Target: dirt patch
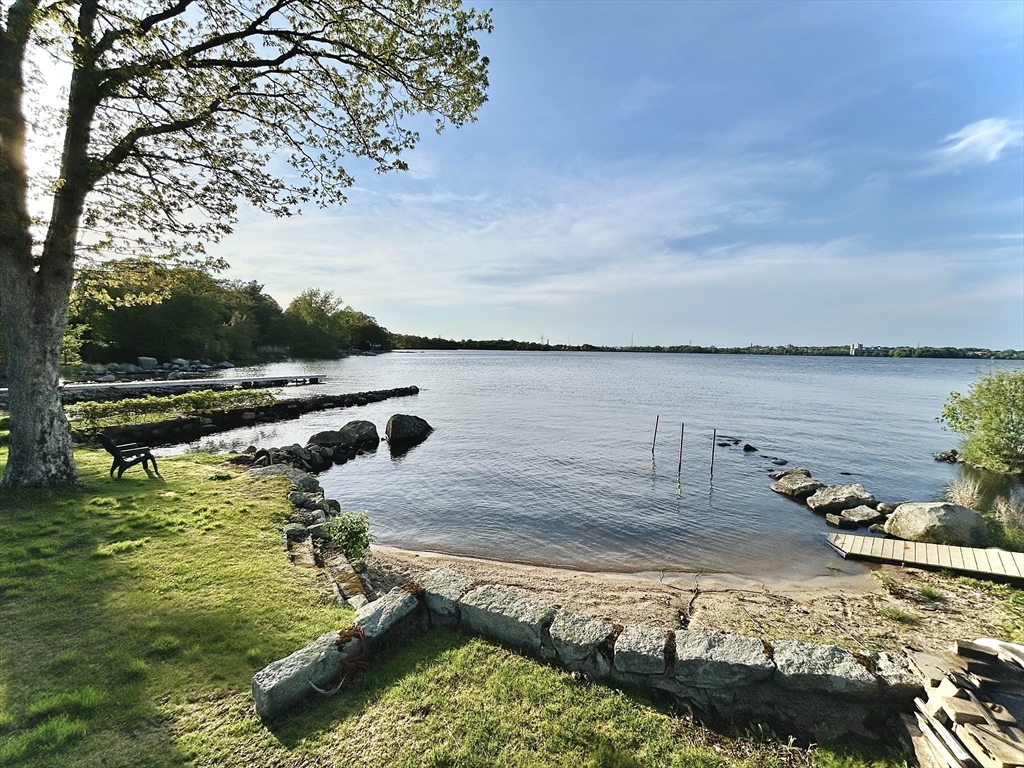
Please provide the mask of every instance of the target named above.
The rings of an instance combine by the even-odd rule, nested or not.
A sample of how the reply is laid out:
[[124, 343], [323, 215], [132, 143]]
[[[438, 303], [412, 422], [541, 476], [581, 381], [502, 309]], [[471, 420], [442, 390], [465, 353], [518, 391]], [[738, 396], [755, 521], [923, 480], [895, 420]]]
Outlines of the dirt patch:
[[479, 584], [499, 584], [514, 592], [584, 615], [621, 624], [642, 624], [670, 629], [706, 629], [762, 637], [769, 640], [794, 639], [833, 644], [854, 651], [897, 651], [906, 646], [922, 650], [946, 649], [954, 639], [988, 636], [1008, 639], [1001, 601], [976, 581], [916, 569], [881, 566], [871, 575], [826, 577], [811, 582], [767, 584], [744, 581], [723, 575], [663, 574], [627, 575], [593, 573], [515, 564], [374, 546], [365, 554], [366, 576], [375, 589], [383, 593], [437, 567], [451, 567]]

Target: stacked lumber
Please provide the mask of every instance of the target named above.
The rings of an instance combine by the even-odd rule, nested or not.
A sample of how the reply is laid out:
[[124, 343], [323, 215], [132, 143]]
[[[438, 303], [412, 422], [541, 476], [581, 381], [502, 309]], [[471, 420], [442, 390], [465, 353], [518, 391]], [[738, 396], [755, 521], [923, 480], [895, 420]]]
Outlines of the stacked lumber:
[[922, 678], [927, 699], [915, 698], [916, 712], [912, 715], [904, 715], [904, 723], [922, 768], [1024, 768], [1024, 729], [1020, 728], [1024, 704], [1024, 646], [983, 638], [973, 642], [956, 641], [948, 654], [936, 655], [907, 650], [912, 667]]

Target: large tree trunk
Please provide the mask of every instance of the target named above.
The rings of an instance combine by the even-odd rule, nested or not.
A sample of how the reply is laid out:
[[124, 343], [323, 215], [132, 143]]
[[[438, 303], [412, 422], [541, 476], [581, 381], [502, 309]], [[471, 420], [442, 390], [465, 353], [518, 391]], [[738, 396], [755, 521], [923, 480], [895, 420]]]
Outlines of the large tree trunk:
[[[62, 182], [56, 195], [47, 240], [38, 259], [34, 253], [26, 200], [28, 187], [25, 161], [26, 122], [22, 108], [24, 55], [38, 0], [17, 0], [9, 8], [6, 28], [0, 28], [0, 318], [6, 343], [10, 422], [8, 463], [0, 480], [0, 487], [30, 487], [59, 485], [78, 482], [73, 458], [70, 429], [62, 409], [58, 384], [58, 367], [73, 275], [74, 253], [78, 222], [88, 185], [85, 157], [91, 109], [83, 94], [81, 78], [73, 79], [69, 116], [62, 167]], [[87, 32], [91, 32], [91, 17], [84, 13]], [[94, 1], [82, 5], [94, 10]]]
[[8, 464], [0, 481], [0, 487], [31, 487], [61, 485], [78, 482], [78, 478], [73, 459], [70, 429], [62, 408], [58, 386], [60, 348], [67, 315], [67, 288], [60, 285], [44, 285], [37, 274], [26, 275], [12, 287], [8, 270], [0, 268], [0, 310], [7, 348], [10, 424]]

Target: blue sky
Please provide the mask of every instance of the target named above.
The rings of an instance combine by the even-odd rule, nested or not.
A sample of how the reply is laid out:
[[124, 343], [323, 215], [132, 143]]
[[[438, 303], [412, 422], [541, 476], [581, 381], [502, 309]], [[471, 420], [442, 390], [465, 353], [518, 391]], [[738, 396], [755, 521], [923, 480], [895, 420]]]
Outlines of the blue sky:
[[351, 162], [357, 182], [345, 206], [284, 221], [245, 211], [235, 233], [215, 250], [233, 265], [227, 277], [258, 280], [284, 305], [306, 287], [328, 288], [394, 331], [457, 338], [506, 338], [617, 345], [692, 343], [721, 345], [842, 343], [1024, 347], [1024, 2], [565, 2], [494, 2], [494, 33], [481, 40], [492, 66], [489, 99], [472, 125], [434, 135], [426, 122], [408, 173], [379, 176]]

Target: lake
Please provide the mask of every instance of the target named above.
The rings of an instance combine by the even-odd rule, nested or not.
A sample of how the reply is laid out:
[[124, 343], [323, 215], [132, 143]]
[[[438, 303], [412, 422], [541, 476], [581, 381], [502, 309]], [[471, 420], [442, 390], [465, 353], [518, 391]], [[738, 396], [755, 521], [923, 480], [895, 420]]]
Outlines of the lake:
[[[426, 442], [393, 459], [387, 446], [319, 476], [328, 497], [338, 499], [344, 510], [369, 510], [373, 535], [381, 545], [615, 572], [683, 571], [732, 574], [765, 580], [804, 579], [829, 573], [829, 565], [841, 563], [824, 540], [830, 530], [823, 519], [769, 489], [772, 457], [805, 467], [825, 483], [860, 482], [881, 501], [935, 500], [961, 469], [933, 461], [932, 453], [957, 445], [958, 436], [943, 431], [935, 419], [951, 390], [965, 392], [978, 375], [994, 366], [1021, 367], [1016, 361], [622, 353], [428, 351], [322, 361], [294, 361], [233, 370], [228, 376], [324, 372], [330, 379], [323, 385], [285, 390], [289, 396], [418, 385], [419, 395], [211, 436], [190, 448], [212, 450], [303, 443], [316, 431], [337, 428], [351, 419], [373, 420], [381, 434], [392, 413], [410, 413], [423, 417], [436, 429]], [[740, 440], [740, 446], [715, 447], [713, 483], [710, 471], [713, 432]], [[654, 457], [651, 452], [656, 416], [660, 421]], [[679, 450], [681, 423], [685, 423], [680, 473]], [[758, 448], [744, 453], [743, 442]]]

